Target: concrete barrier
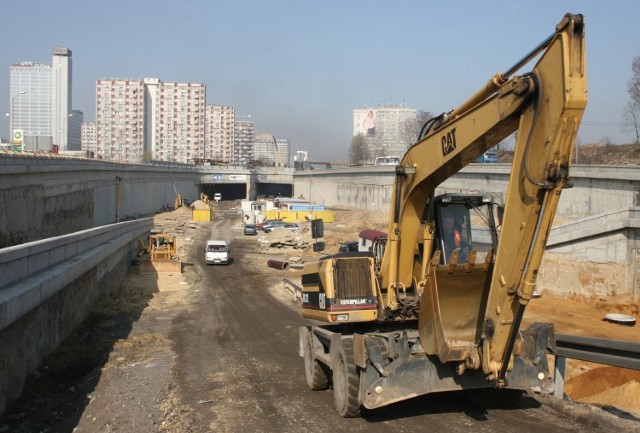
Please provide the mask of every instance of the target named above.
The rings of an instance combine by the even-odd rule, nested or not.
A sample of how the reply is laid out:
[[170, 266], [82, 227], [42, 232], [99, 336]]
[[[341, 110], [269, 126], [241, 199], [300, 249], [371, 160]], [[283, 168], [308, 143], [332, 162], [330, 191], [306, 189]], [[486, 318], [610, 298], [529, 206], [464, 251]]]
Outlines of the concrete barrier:
[[147, 236], [153, 224], [152, 217], [92, 229], [40, 241], [33, 242], [0, 250], [0, 354], [0, 415], [4, 410], [7, 403], [19, 395], [26, 380], [39, 366], [44, 358], [55, 350], [59, 345], [85, 317], [97, 299], [119, 287], [125, 276], [131, 260], [138, 252], [140, 240]]

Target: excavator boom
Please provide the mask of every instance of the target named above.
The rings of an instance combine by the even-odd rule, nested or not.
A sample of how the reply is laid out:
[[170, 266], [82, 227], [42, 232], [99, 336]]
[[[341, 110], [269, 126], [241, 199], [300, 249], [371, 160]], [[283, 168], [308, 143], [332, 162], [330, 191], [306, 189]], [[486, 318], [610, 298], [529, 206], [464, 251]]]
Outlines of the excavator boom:
[[[398, 288], [411, 286], [415, 275], [414, 257], [417, 239], [421, 239], [423, 251], [436, 251], [429, 233], [434, 231], [433, 222], [421, 220], [424, 210], [440, 184], [513, 132], [518, 131], [514, 157], [504, 208], [504, 215], [488, 293], [481, 303], [486, 304], [479, 331], [482, 341], [482, 368], [491, 379], [504, 379], [525, 307], [534, 290], [536, 278], [561, 191], [567, 184], [573, 146], [587, 99], [583, 16], [567, 14], [556, 28], [556, 32], [524, 59], [541, 55], [532, 71], [523, 75], [510, 77], [506, 74], [497, 74], [476, 95], [440, 120], [422, 139], [408, 150], [397, 170], [396, 187], [392, 201], [395, 205], [390, 217], [389, 236], [381, 267], [381, 287], [388, 289], [388, 309], [396, 309]], [[437, 288], [432, 277], [434, 268], [428, 260], [418, 281], [426, 289], [422, 295], [423, 303], [438, 301], [429, 291], [446, 291], [447, 280], [439, 279]], [[419, 310], [421, 339], [427, 340], [443, 325], [433, 322], [433, 310], [424, 306]], [[444, 351], [439, 350], [443, 362], [450, 361]]]

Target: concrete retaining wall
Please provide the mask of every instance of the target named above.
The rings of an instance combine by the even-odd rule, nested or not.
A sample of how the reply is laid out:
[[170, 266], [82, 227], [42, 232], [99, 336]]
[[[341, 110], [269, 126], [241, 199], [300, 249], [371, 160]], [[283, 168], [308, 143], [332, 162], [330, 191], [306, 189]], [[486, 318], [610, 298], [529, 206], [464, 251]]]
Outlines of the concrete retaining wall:
[[0, 414], [4, 411], [7, 403], [18, 396], [26, 380], [37, 368], [45, 357], [54, 351], [60, 343], [84, 318], [97, 299], [119, 287], [125, 276], [131, 260], [139, 250], [138, 240], [146, 237], [154, 221], [149, 218], [106, 226], [41, 241], [37, 241], [0, 250], [0, 354]]
[[[315, 203], [322, 204], [328, 207], [382, 211], [389, 209], [394, 178], [394, 167], [373, 167], [365, 169], [361, 168], [318, 170], [299, 172], [294, 175], [294, 197], [303, 196]], [[574, 187], [563, 191], [557, 212], [557, 216], [580, 217], [603, 213], [615, 210], [624, 210], [640, 205], [640, 167], [632, 166], [582, 166], [578, 165], [571, 168], [571, 177]], [[499, 198], [505, 198], [511, 169], [509, 164], [473, 164], [460, 171], [443, 183], [437, 190], [438, 194], [448, 192], [475, 193], [492, 193]]]
[[[54, 158], [27, 156], [21, 158], [14, 155], [10, 157], [0, 153], [0, 248], [61, 235], [116, 222], [116, 213], [120, 221], [152, 215], [168, 204], [173, 205], [176, 193], [191, 199], [198, 198], [200, 174], [193, 167], [154, 166], [138, 164], [125, 164], [102, 161], [67, 158]], [[118, 195], [118, 182], [122, 187]]]
[[[620, 294], [638, 296], [640, 292], [639, 252], [640, 226], [637, 206], [640, 193], [640, 168], [633, 166], [589, 166], [573, 166], [571, 173], [574, 187], [563, 191], [556, 214], [556, 223], [550, 234], [546, 258], [542, 263], [538, 280], [539, 286], [559, 296], [586, 295], [594, 296]], [[334, 208], [387, 211], [390, 207], [394, 176], [394, 167], [375, 167], [364, 169], [318, 170], [296, 173], [294, 177], [294, 195], [308, 197], [312, 202]], [[490, 193], [500, 201], [506, 196], [510, 171], [509, 164], [473, 164], [451, 177], [438, 188], [436, 193]]]

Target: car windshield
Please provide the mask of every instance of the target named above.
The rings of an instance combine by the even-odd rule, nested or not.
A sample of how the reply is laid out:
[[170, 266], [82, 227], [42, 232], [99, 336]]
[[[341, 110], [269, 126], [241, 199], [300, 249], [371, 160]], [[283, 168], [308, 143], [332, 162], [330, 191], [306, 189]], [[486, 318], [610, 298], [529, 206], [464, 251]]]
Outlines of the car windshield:
[[227, 251], [227, 247], [224, 245], [208, 245], [207, 250], [209, 252], [225, 252]]

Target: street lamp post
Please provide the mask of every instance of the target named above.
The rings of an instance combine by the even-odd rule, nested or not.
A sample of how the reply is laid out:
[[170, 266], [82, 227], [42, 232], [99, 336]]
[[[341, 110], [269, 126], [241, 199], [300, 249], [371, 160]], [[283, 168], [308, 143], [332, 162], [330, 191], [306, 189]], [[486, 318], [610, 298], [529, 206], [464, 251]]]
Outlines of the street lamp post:
[[13, 142], [13, 138], [15, 127], [15, 99], [18, 97], [27, 93], [27, 91], [20, 91], [20, 92], [12, 96], [11, 101], [10, 125], [11, 129], [10, 134], [12, 138], [12, 142]]

